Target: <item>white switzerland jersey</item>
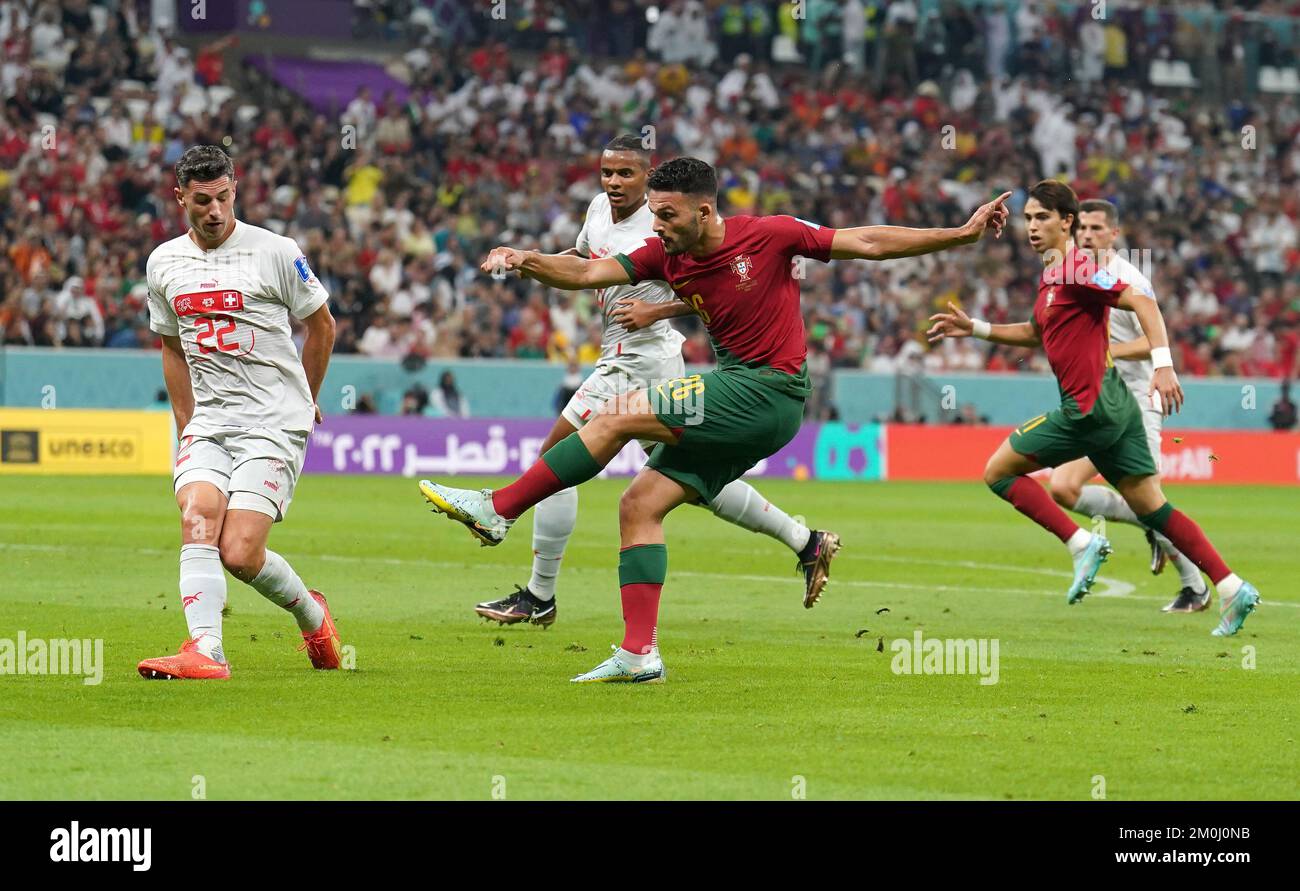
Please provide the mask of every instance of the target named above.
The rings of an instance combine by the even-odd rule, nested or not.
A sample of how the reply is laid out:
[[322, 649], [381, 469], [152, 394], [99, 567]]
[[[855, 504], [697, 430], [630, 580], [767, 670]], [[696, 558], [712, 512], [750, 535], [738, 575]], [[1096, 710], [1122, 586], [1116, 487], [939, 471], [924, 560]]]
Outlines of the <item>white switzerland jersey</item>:
[[[1122, 378], [1144, 409], [1150, 408], [1149, 391], [1154, 369], [1152, 359], [1141, 360], [1117, 360], [1114, 364]], [[1137, 314], [1129, 310], [1112, 308], [1110, 313], [1109, 334], [1111, 343], [1124, 343], [1136, 340], [1144, 336]], [[1122, 281], [1155, 300], [1152, 284], [1132, 263], [1112, 251], [1105, 268]]]
[[180, 336], [186, 357], [195, 401], [193, 423], [198, 427], [263, 427], [292, 432], [310, 432], [314, 419], [314, 404], [291, 333], [289, 312], [301, 320], [326, 304], [329, 295], [315, 277], [294, 240], [236, 220], [234, 231], [219, 248], [205, 252], [186, 234], [155, 247], [147, 262], [148, 299], [151, 329], [161, 335]]
[[[676, 300], [671, 288], [663, 281], [645, 281], [634, 285], [622, 285], [596, 290], [603, 318], [602, 360], [621, 355], [634, 355], [652, 358], [670, 358], [680, 355], [684, 337], [665, 320], [661, 320], [646, 328], [631, 333], [608, 315], [619, 300], [630, 298], [653, 303], [666, 303]], [[636, 250], [649, 238], [655, 237], [652, 228], [653, 216], [647, 204], [643, 204], [635, 213], [618, 223], [613, 223], [608, 196], [603, 191], [591, 201], [584, 224], [576, 240], [576, 247], [579, 253], [592, 258], [611, 257]]]

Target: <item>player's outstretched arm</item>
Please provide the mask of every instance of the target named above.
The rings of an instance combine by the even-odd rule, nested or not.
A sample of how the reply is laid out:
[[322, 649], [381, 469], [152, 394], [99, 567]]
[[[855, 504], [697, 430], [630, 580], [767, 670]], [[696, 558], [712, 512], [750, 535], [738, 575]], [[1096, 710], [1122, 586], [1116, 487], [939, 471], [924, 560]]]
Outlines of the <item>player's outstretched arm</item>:
[[1167, 331], [1157, 301], [1130, 286], [1121, 293], [1116, 305], [1121, 308], [1131, 310], [1137, 314], [1139, 322], [1149, 344], [1151, 358], [1155, 367], [1149, 393], [1158, 393], [1162, 410], [1166, 416], [1178, 412], [1184, 400], [1184, 395], [1173, 366]]
[[522, 251], [502, 246], [493, 249], [480, 266], [484, 273], [497, 274], [513, 271], [551, 287], [569, 290], [600, 288], [630, 284], [630, 277], [623, 265], [613, 258], [585, 259], [575, 255], [565, 254], [546, 255], [535, 251]]
[[317, 399], [330, 359], [335, 338], [335, 322], [326, 303], [302, 320], [306, 328], [306, 336], [302, 350], [302, 363], [315, 407], [315, 419], [318, 424], [323, 420]]
[[921, 255], [977, 242], [990, 227], [998, 238], [1009, 216], [1004, 204], [1012, 192], [1006, 192], [976, 210], [967, 223], [960, 227], [920, 229], [892, 226], [869, 226], [837, 230], [832, 241], [831, 254], [832, 259], [851, 259], [884, 260]]
[[183, 346], [179, 336], [162, 335], [162, 360], [164, 381], [174, 415], [177, 434], [180, 435], [188, 424], [194, 411], [194, 397]]
[[1041, 338], [1031, 322], [1008, 324], [990, 324], [977, 319], [972, 319], [963, 311], [950, 302], [949, 312], [932, 315], [929, 320], [934, 323], [927, 331], [928, 342], [935, 343], [947, 338], [956, 338], [972, 336], [1000, 344], [1024, 347], [1036, 347], [1041, 345]]

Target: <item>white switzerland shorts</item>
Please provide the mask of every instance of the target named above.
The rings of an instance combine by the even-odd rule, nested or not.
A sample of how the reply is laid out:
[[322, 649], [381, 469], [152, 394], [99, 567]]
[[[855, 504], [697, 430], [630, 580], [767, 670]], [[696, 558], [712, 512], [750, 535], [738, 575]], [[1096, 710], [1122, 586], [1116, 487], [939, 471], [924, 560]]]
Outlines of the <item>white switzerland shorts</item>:
[[1146, 393], [1132, 390], [1140, 408], [1147, 441], [1158, 475], [1161, 471], [1162, 467], [1161, 457], [1162, 431], [1164, 417], [1163, 413]]
[[597, 414], [609, 399], [621, 394], [651, 387], [663, 381], [685, 376], [685, 364], [680, 353], [670, 358], [651, 358], [628, 355], [619, 356], [616, 360], [601, 360], [579, 388], [562, 411], [562, 417], [576, 428], [581, 428]]
[[1164, 416], [1161, 411], [1144, 407], [1142, 417], [1148, 443], [1158, 474], [1162, 471], [1161, 453], [1162, 437], [1162, 429]]
[[191, 423], [182, 435], [174, 468], [174, 489], [178, 492], [184, 485], [199, 481], [211, 482], [228, 498], [227, 508], [257, 511], [271, 517], [276, 522], [282, 520], [287, 512], [305, 457], [308, 434], [261, 428], [222, 428], [196, 427]]

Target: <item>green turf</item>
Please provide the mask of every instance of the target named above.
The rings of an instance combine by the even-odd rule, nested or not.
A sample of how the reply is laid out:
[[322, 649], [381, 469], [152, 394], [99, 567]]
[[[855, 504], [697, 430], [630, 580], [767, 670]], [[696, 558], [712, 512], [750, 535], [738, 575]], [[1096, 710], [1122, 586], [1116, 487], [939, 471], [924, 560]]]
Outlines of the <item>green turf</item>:
[[[670, 679], [659, 687], [575, 687], [567, 679], [599, 662], [621, 635], [616, 570], [618, 481], [583, 486], [579, 523], [561, 580], [559, 620], [552, 630], [485, 625], [469, 607], [528, 578], [530, 520], [523, 519], [503, 546], [482, 550], [461, 527], [426, 512], [412, 480], [315, 476], [307, 478], [271, 545], [329, 596], [345, 643], [355, 646], [357, 671], [312, 672], [291, 619], [232, 579], [224, 645], [235, 675], [230, 682], [145, 682], [134, 671], [139, 658], [172, 652], [186, 633], [175, 587], [178, 522], [166, 479], [5, 477], [0, 482], [0, 638], [104, 638], [105, 680], [93, 687], [74, 677], [0, 676], [0, 798], [190, 798], [198, 775], [211, 799], [372, 797], [484, 799], [503, 788], [506, 798], [789, 798], [802, 777], [808, 798], [1089, 798], [1102, 775], [1108, 799], [1294, 797], [1299, 772], [1300, 600], [1294, 588], [1300, 529], [1296, 489], [1185, 487], [1173, 501], [1199, 520], [1237, 571], [1258, 585], [1266, 602], [1236, 639], [1211, 638], [1214, 614], [1169, 616], [1158, 611], [1175, 587], [1172, 573], [1153, 580], [1138, 530], [1111, 527], [1117, 553], [1103, 569], [1097, 592], [1076, 608], [1065, 606], [1070, 564], [1060, 545], [978, 484], [830, 484], [763, 481], [760, 490], [787, 509], [840, 532], [846, 544], [823, 604], [805, 612], [790, 553], [779, 544], [729, 526], [698, 508], [682, 508], [668, 520], [670, 575], [661, 615], [661, 643]], [[927, 637], [998, 639], [1000, 682], [984, 687], [972, 675], [895, 675], [889, 643], [921, 628]], [[1246, 646], [1254, 648], [1255, 669], [1242, 668]]]

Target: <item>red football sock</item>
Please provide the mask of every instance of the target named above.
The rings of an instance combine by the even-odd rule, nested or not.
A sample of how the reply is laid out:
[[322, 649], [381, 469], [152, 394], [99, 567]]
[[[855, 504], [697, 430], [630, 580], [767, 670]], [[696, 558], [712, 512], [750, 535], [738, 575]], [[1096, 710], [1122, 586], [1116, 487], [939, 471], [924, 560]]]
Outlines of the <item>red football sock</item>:
[[663, 584], [637, 583], [622, 585], [620, 589], [625, 625], [625, 634], [622, 644], [622, 649], [635, 654], [645, 655], [650, 652], [655, 643], [658, 610]]
[[539, 458], [523, 475], [514, 482], [494, 492], [492, 497], [494, 509], [505, 519], [516, 519], [526, 510], [548, 497], [567, 487], [547, 464]]
[[1174, 508], [1166, 517], [1161, 531], [1181, 553], [1185, 555], [1198, 567], [1205, 572], [1216, 585], [1232, 572], [1198, 525], [1190, 518]]
[[596, 476], [603, 467], [591, 454], [576, 431], [547, 451], [516, 481], [493, 493], [493, 507], [505, 519], [516, 519], [525, 511], [546, 498], [562, 490], [582, 483]]
[[996, 493], [1007, 500], [1019, 511], [1058, 537], [1063, 542], [1067, 542], [1080, 527], [1056, 504], [1043, 486], [1026, 476], [1021, 475], [1014, 478], [1008, 487], [1004, 479], [992, 487]]

